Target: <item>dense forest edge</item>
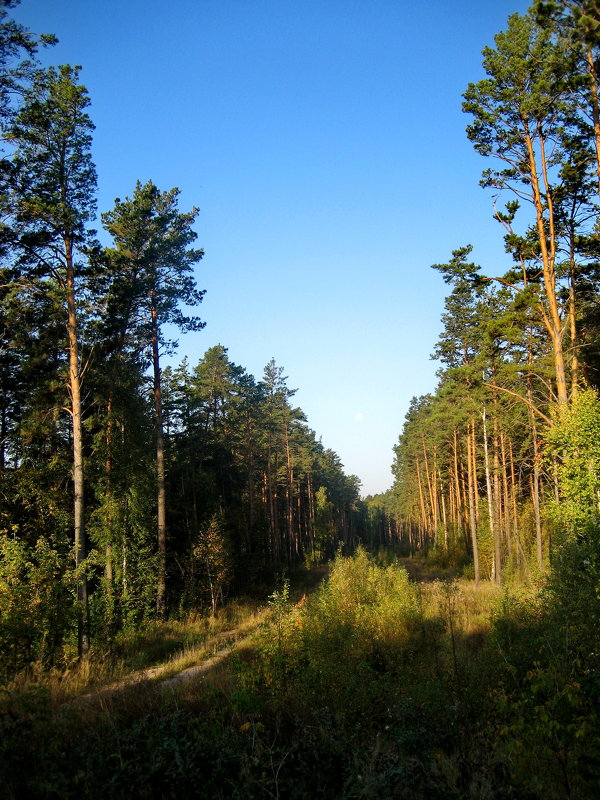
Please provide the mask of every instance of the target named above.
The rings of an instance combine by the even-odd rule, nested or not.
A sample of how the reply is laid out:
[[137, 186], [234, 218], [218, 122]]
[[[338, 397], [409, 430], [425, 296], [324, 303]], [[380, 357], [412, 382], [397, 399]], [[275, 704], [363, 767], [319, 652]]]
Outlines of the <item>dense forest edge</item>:
[[[230, 360], [226, 346], [210, 346], [195, 365], [164, 366], [177, 347], [172, 331], [200, 332], [203, 291], [196, 285], [198, 209], [180, 210], [179, 191], [140, 181], [110, 209], [98, 215], [88, 91], [79, 82], [79, 66], [39, 67], [38, 50], [56, 43], [53, 35], [33, 35], [10, 17], [19, 0], [0, 0], [0, 220], [0, 785], [7, 797], [94, 797], [591, 798], [600, 796], [600, 420], [599, 375], [600, 11], [595, 0], [536, 3], [525, 15], [514, 14], [482, 56], [487, 78], [469, 85], [463, 97], [470, 142], [489, 163], [480, 183], [493, 192], [493, 212], [506, 248], [506, 269], [499, 275], [471, 261], [472, 245], [458, 246], [446, 263], [433, 265], [450, 288], [433, 357], [441, 363], [436, 391], [413, 400], [394, 454], [394, 485], [386, 494], [361, 499], [359, 478], [345, 474], [339, 458], [309, 427], [282, 367], [272, 358], [258, 379]], [[178, 686], [162, 679], [190, 664], [200, 665], [225, 645], [231, 650], [215, 666]], [[163, 678], [122, 682], [138, 669], [167, 664]], [[100, 245], [95, 226], [101, 223], [112, 244]]]

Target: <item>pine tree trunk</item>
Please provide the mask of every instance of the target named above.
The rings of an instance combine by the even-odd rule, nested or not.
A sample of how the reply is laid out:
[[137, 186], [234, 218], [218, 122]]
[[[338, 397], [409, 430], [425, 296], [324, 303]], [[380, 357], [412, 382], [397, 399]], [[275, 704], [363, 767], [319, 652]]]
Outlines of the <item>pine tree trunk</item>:
[[285, 430], [286, 464], [287, 480], [286, 490], [287, 500], [287, 508], [288, 548], [290, 562], [292, 561], [294, 545], [293, 485], [294, 481], [294, 473], [289, 442], [289, 427], [286, 421]]
[[[531, 417], [533, 452], [533, 470], [531, 492], [534, 513], [536, 533], [536, 541], [537, 561], [538, 567], [541, 571], [543, 565], [542, 532], [540, 504], [540, 449], [537, 431], [537, 426], [532, 411]], [[531, 395], [531, 389], [528, 385], [528, 395]]]
[[423, 453], [429, 499], [429, 505], [431, 512], [431, 526], [434, 539], [434, 544], [437, 538], [438, 517], [435, 487], [435, 479], [430, 472], [429, 468], [428, 457], [424, 437], [422, 439]]
[[434, 506], [434, 543], [437, 547], [439, 538], [440, 516], [440, 502], [439, 498], [440, 490], [438, 486], [437, 452], [434, 446], [433, 451], [432, 485]]
[[516, 543], [513, 550], [511, 546], [512, 531], [510, 513], [511, 515], [511, 509], [508, 477], [506, 443], [506, 437], [503, 430], [500, 434], [501, 479], [502, 493], [503, 502], [502, 507], [503, 526], [509, 555], [514, 551], [516, 561], [518, 558]]
[[314, 544], [314, 521], [315, 517], [314, 506], [314, 497], [312, 481], [312, 472], [309, 471], [307, 477], [307, 497], [308, 503], [309, 537]]
[[109, 539], [105, 546], [105, 561], [104, 574], [107, 594], [112, 601], [113, 591], [113, 576], [112, 531], [113, 524], [112, 517], [112, 441], [113, 421], [112, 417], [113, 407], [113, 394], [111, 389], [108, 396], [107, 409], [106, 450], [105, 464], [106, 492], [109, 501], [108, 505], [107, 526], [109, 533]]
[[[547, 172], [548, 166], [545, 151], [545, 139], [539, 134], [537, 140], [539, 148], [542, 176], [545, 188], [545, 203], [542, 198], [534, 146], [531, 137], [527, 134], [525, 138], [527, 144], [534, 206], [536, 211], [537, 229], [543, 268], [543, 278], [548, 311], [542, 310], [542, 318], [550, 336], [553, 354], [557, 398], [560, 405], [567, 405], [568, 396], [563, 343], [563, 328], [560, 316], [556, 288], [555, 260], [556, 256], [556, 240], [553, 204]], [[547, 217], [544, 215], [547, 208]]]
[[471, 448], [472, 471], [473, 483], [472, 483], [475, 503], [475, 510], [477, 526], [479, 527], [481, 523], [480, 514], [480, 505], [479, 488], [477, 476], [477, 450], [475, 421], [472, 419], [471, 426], [472, 437]]
[[153, 371], [153, 383], [155, 414], [156, 460], [157, 480], [157, 534], [158, 556], [157, 595], [157, 613], [160, 618], [164, 618], [167, 610], [166, 595], [166, 479], [161, 382], [161, 376], [159, 350], [159, 341], [158, 318], [154, 290], [151, 296], [152, 351]]
[[254, 479], [254, 453], [252, 439], [252, 433], [249, 415], [246, 418], [246, 424], [245, 428], [246, 436], [246, 460], [247, 480], [248, 502], [248, 551], [252, 552], [252, 533], [254, 529], [255, 514], [255, 510], [254, 506], [255, 500], [254, 496], [255, 492]]
[[[464, 463], [459, 462], [459, 481], [460, 503], [463, 510], [463, 515], [461, 524], [463, 533], [468, 547], [470, 532], [469, 492], [469, 481], [468, 477], [470, 472], [470, 458], [469, 447], [467, 447], [467, 463], [466, 468]], [[469, 434], [467, 432], [467, 443]]]
[[421, 476], [418, 456], [416, 460], [417, 474], [417, 480], [418, 484], [420, 505], [421, 513], [421, 523], [423, 534], [425, 533], [427, 526], [427, 517], [421, 481]]
[[450, 471], [448, 486], [448, 490], [450, 521], [451, 527], [452, 525], [453, 538], [456, 538], [456, 532], [458, 529], [458, 515], [455, 488], [452, 467], [449, 467]]
[[[471, 451], [474, 445], [475, 435], [475, 427], [474, 422], [470, 422], [467, 434], [467, 455], [468, 469], [467, 473], [470, 527], [475, 579], [476, 586], [479, 586], [480, 580], [480, 571], [478, 547], [477, 532], [477, 521], [475, 505], [475, 491], [474, 487], [476, 480], [476, 476], [473, 472], [474, 457]], [[473, 446], [471, 442], [471, 427], [473, 432]]]
[[576, 299], [575, 290], [575, 249], [574, 232], [571, 230], [570, 241], [570, 271], [569, 294], [568, 312], [571, 349], [571, 390], [573, 399], [577, 396], [579, 377], [579, 361], [577, 351]]
[[269, 516], [271, 540], [271, 553], [272, 559], [277, 563], [279, 560], [279, 553], [277, 527], [277, 521], [275, 513], [275, 495], [272, 483], [272, 478], [271, 455], [269, 454], [267, 465], [267, 486], [268, 500]]
[[519, 486], [516, 479], [512, 441], [509, 437], [509, 449], [510, 465], [511, 487], [512, 508], [513, 526], [513, 534], [517, 546], [518, 558], [517, 562], [519, 567], [523, 565], [529, 574], [529, 566], [522, 546], [519, 529], [518, 506], [517, 502], [519, 491]]
[[444, 548], [447, 553], [448, 550], [448, 531], [446, 509], [445, 497], [443, 489], [441, 476], [440, 474], [439, 478], [441, 489], [442, 518], [444, 533]]
[[455, 495], [456, 499], [456, 520], [458, 524], [457, 527], [462, 529], [462, 522], [463, 518], [462, 509], [463, 507], [461, 502], [462, 498], [461, 491], [459, 474], [458, 445], [456, 426], [453, 431], [453, 436], [454, 450], [453, 454], [454, 468]]
[[494, 579], [497, 584], [501, 584], [501, 571], [498, 533], [495, 519], [494, 508], [492, 484], [490, 471], [486, 415], [485, 407], [482, 413], [483, 429], [484, 462], [485, 470], [487, 498], [490, 532], [494, 545]]
[[596, 158], [596, 169], [598, 185], [598, 192], [600, 196], [600, 112], [598, 92], [598, 84], [595, 66], [595, 62], [592, 50], [589, 46], [586, 50], [586, 60], [588, 71], [590, 78], [590, 102], [592, 109], [592, 114], [594, 134]]
[[[498, 568], [497, 582], [501, 584], [502, 574], [502, 559], [503, 555], [502, 550], [502, 542], [505, 535], [505, 530], [503, 524], [502, 503], [500, 481], [499, 435], [498, 430], [497, 409], [494, 409], [493, 430], [492, 442], [493, 446], [493, 506], [496, 525], [494, 543], [495, 555], [497, 560]], [[495, 391], [494, 403], [496, 405], [497, 399]]]
[[79, 364], [78, 339], [72, 242], [68, 237], [64, 241], [65, 252], [67, 303], [67, 319], [69, 350], [69, 384], [71, 399], [73, 446], [74, 521], [74, 542], [77, 589], [78, 645], [79, 657], [85, 656], [89, 650], [90, 644], [87, 578], [83, 569], [86, 556], [86, 548], [84, 518], [84, 468], [81, 393], [81, 380]]

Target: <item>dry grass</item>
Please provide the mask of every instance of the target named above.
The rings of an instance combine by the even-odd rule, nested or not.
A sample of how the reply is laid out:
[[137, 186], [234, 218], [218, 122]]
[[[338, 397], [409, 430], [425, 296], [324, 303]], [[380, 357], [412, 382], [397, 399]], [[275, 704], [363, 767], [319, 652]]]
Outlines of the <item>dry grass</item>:
[[418, 584], [424, 618], [442, 620], [453, 647], [459, 648], [463, 658], [468, 660], [485, 646], [493, 629], [494, 618], [503, 616], [514, 603], [530, 607], [537, 602], [538, 586], [533, 582], [527, 585], [510, 585], [501, 587], [490, 581], [481, 581], [477, 587], [474, 580], [463, 579], [423, 581]]
[[234, 645], [266, 621], [271, 610], [233, 600], [215, 616], [195, 617], [182, 621], [150, 622], [142, 631], [119, 637], [112, 652], [102, 652], [92, 649], [88, 658], [78, 662], [74, 660], [67, 669], [44, 670], [39, 664], [33, 664], [2, 688], [5, 699], [18, 698], [34, 691], [41, 691], [48, 696], [51, 706], [55, 708], [76, 698], [108, 695], [124, 688], [170, 678], [183, 670], [196, 666], [220, 653], [230, 650]]
[[424, 609], [427, 616], [432, 615], [439, 616], [446, 619], [451, 615], [455, 632], [460, 632], [465, 635], [487, 631], [490, 626], [490, 612], [497, 604], [502, 594], [502, 589], [490, 582], [481, 582], [477, 588], [475, 582], [470, 580], [461, 579], [452, 582], [436, 580], [432, 582], [420, 584], [420, 589], [423, 600]]
[[242, 619], [235, 628], [223, 630], [208, 637], [201, 647], [186, 648], [158, 668], [159, 672], [151, 677], [158, 677], [162, 680], [170, 678], [184, 670], [199, 666], [205, 661], [215, 659], [220, 660], [219, 656], [229, 653], [242, 641], [246, 640], [256, 629], [267, 622], [272, 612], [267, 608], [261, 608]]

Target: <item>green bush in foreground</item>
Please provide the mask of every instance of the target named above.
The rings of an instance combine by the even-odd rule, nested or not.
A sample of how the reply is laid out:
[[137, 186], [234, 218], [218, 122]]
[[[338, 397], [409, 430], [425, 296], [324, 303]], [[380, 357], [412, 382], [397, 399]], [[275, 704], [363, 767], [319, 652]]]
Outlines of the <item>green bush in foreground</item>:
[[35, 662], [49, 667], [72, 619], [72, 599], [66, 587], [67, 582], [62, 556], [43, 536], [32, 547], [0, 530], [0, 681]]

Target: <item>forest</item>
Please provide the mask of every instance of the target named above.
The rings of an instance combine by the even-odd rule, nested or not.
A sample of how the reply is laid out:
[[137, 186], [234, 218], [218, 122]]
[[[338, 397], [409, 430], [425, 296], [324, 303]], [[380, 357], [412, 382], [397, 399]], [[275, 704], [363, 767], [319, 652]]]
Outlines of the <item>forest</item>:
[[[536, 2], [526, 14], [513, 14], [483, 54], [484, 79], [468, 85], [463, 96], [467, 137], [486, 164], [481, 180], [507, 254], [504, 271], [471, 262], [472, 244], [458, 243], [445, 264], [432, 265], [448, 287], [441, 334], [431, 354], [440, 364], [436, 391], [413, 400], [393, 454], [394, 486], [385, 494], [361, 498], [360, 482], [309, 426], [281, 365], [271, 358], [258, 378], [231, 361], [223, 343], [210, 346], [196, 364], [174, 362], [178, 334], [202, 330], [197, 208], [181, 209], [179, 189], [140, 181], [109, 210], [97, 210], [89, 97], [75, 66], [40, 67], [39, 49], [53, 47], [55, 34], [33, 34], [12, 17], [19, 0], [0, 0], [0, 594], [0, 784], [6, 797], [397, 798], [597, 798], [600, 793], [600, 228], [600, 8], [595, 0]], [[184, 682], [173, 676], [204, 664], [213, 655], [216, 666]], [[139, 671], [161, 667], [160, 680]]]

